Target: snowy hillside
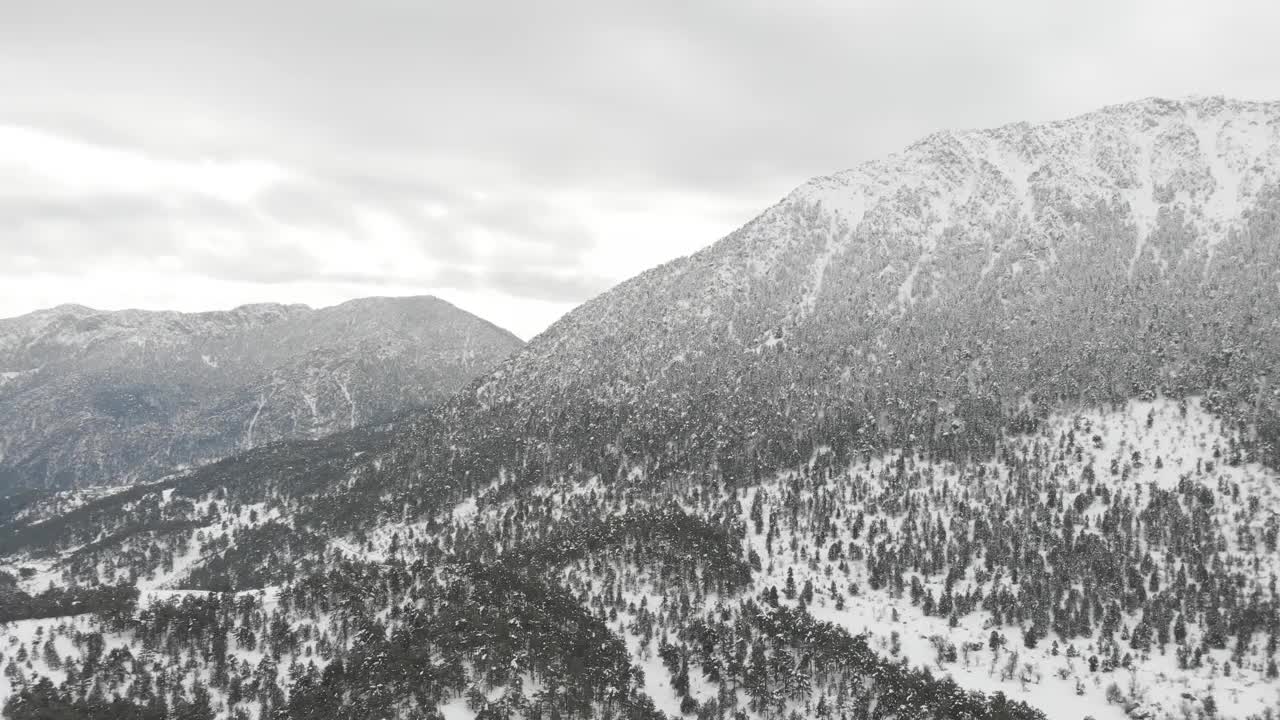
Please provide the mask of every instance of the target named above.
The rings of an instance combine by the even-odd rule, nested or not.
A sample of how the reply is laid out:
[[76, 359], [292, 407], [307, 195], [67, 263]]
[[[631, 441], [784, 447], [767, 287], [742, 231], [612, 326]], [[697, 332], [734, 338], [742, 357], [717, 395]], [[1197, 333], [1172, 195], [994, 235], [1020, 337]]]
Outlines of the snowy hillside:
[[[1053, 294], [1063, 274], [1089, 273], [1098, 287], [1155, 279], [1176, 284], [1184, 273], [1232, 273], [1239, 269], [1213, 264], [1252, 246], [1250, 217], [1273, 205], [1280, 162], [1280, 103], [1256, 103], [1217, 98], [1170, 100], [1152, 98], [1042, 125], [1017, 123], [990, 130], [945, 131], [930, 136], [893, 155], [807, 182], [736, 232], [696, 254], [648, 271], [567, 316], [523, 352], [510, 381], [518, 387], [550, 357], [571, 363], [571, 372], [542, 377], [543, 383], [569, 383], [579, 374], [624, 379], [632, 386], [654, 381], [675, 357], [691, 364], [701, 354], [755, 349], [777, 338], [787, 347], [819, 342], [835, 323], [852, 319], [870, 327], [862, 338], [893, 345], [886, 321], [899, 321], [908, 310], [949, 303], [998, 302], [1022, 310], [1014, 294]], [[604, 350], [618, 345], [629, 348], [650, 345], [652, 358], [635, 364]], [[859, 357], [868, 358], [875, 348], [862, 346]]]
[[[1193, 399], [1181, 409], [1173, 401], [1131, 402], [1116, 410], [1055, 415], [1035, 436], [1011, 438], [1000, 460], [963, 468], [916, 457], [874, 458], [826, 480], [801, 472], [755, 488], [767, 498], [762, 515], [778, 521], [750, 539], [767, 570], [755, 583], [797, 595], [812, 587], [812, 614], [870, 636], [878, 650], [952, 676], [964, 686], [1005, 693], [1041, 707], [1049, 718], [1112, 717], [1182, 718], [1184, 706], [1196, 712], [1210, 696], [1222, 717], [1255, 717], [1280, 703], [1274, 625], [1253, 627], [1233, 640], [1222, 636], [1236, 620], [1215, 594], [1206, 603], [1221, 613], [1214, 629], [1213, 610], [1199, 612], [1187, 576], [1194, 585], [1197, 561], [1237, 583], [1238, 603], [1274, 608], [1273, 580], [1280, 567], [1275, 545], [1280, 508], [1280, 475], [1239, 458], [1236, 440]], [[1014, 567], [986, 558], [1000, 549], [982, 538], [982, 525], [1005, 526], [1039, 555]], [[1043, 574], [1065, 574], [1063, 541], [1074, 525], [1077, 548], [1087, 534], [1104, 542], [1078, 551], [1084, 564], [1048, 595], [1049, 611], [1037, 618], [1034, 606], [1046, 600]], [[1199, 548], [1188, 548], [1174, 537], [1190, 529], [1159, 515], [1170, 503], [1193, 514], [1202, 509], [1210, 529]], [[1142, 589], [1093, 586], [1113, 562], [1125, 573], [1137, 571]], [[1091, 633], [1070, 627], [1072, 605], [1083, 599], [1097, 603]], [[1142, 599], [1123, 600], [1108, 633], [1109, 599], [1128, 589]], [[969, 541], [980, 548], [967, 568], [956, 561]], [[1002, 594], [993, 612], [960, 610], [966, 601], [983, 607]], [[796, 522], [770, 512], [794, 504], [800, 507]], [[1113, 523], [1136, 538], [1112, 543]], [[877, 577], [876, 560], [888, 556], [888, 574]], [[1001, 635], [1001, 645], [991, 648], [991, 632]], [[1113, 685], [1119, 690], [1114, 704], [1107, 699]], [[1128, 554], [1104, 560], [1097, 552]]]
[[[764, 686], [752, 679], [753, 643], [770, 638], [769, 608], [797, 609], [857, 639], [889, 665], [899, 660], [970, 689], [1025, 701], [1053, 720], [1186, 717], [1214, 707], [1219, 718], [1260, 717], [1278, 701], [1274, 576], [1280, 563], [1275, 547], [1280, 501], [1280, 474], [1239, 457], [1239, 439], [1192, 398], [1185, 402], [1161, 400], [1054, 414], [1035, 433], [1007, 437], [995, 460], [958, 465], [913, 452], [862, 457], [847, 467], [832, 466], [821, 449], [807, 463], [750, 486], [716, 491], [691, 478], [660, 482], [638, 473], [627, 486], [604, 487], [597, 480], [536, 488], [502, 499], [503, 482], [423, 523], [396, 523], [331, 541], [318, 555], [332, 578], [387, 566], [408, 573], [419, 590], [477, 563], [502, 566], [512, 554], [525, 567], [551, 562], [565, 590], [622, 640], [642, 692], [667, 715], [735, 708], [751, 719], [857, 707], [859, 694], [837, 668], [806, 662], [803, 648], [789, 650], [797, 688], [784, 690], [776, 663], [786, 645], [768, 645]], [[116, 554], [120, 569], [100, 565], [92, 571], [107, 584], [123, 569], [138, 573], [139, 617], [104, 635], [101, 653], [129, 658], [116, 690], [125, 694], [148, 656], [159, 673], [180, 645], [155, 645], [150, 607], [173, 605], [175, 613], [205, 592], [174, 589], [228, 537], [286, 519], [272, 503], [234, 506], [216, 491], [196, 501], [205, 519], [199, 528], [155, 545], [156, 567], [136, 552]], [[255, 674], [270, 666], [284, 698], [299, 690], [294, 662], [318, 667], [361, 650], [351, 637], [346, 651], [330, 644], [345, 634], [338, 616], [283, 602], [314, 582], [299, 578], [225, 597], [255, 610], [227, 630], [229, 638], [275, 623], [303, 641], [271, 654], [236, 640], [225, 652]], [[39, 674], [60, 681], [62, 667], [82, 663], [93, 624], [82, 617], [13, 622], [4, 631], [7, 687], [31, 686]], [[528, 660], [517, 654], [512, 676], [480, 672], [481, 660], [464, 661], [455, 691], [439, 698], [445, 711], [470, 718], [486, 706], [513, 708], [547, 690], [536, 672], [513, 684]], [[203, 687], [216, 713], [257, 712], [254, 700], [230, 701], [213, 668], [198, 660], [176, 679], [186, 688]], [[356, 614], [374, 616], [392, 637], [410, 621], [383, 590], [370, 594]], [[74, 549], [23, 584], [29, 588], [74, 578]], [[717, 627], [745, 636], [737, 662], [733, 643], [705, 645]]]

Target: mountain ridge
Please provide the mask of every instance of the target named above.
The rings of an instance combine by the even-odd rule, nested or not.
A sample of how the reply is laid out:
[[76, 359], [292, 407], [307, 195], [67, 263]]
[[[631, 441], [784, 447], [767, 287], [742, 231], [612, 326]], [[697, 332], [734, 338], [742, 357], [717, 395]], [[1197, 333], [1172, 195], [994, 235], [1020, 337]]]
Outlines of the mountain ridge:
[[513, 335], [436, 297], [367, 298], [315, 310], [303, 305], [252, 304], [225, 311], [182, 313], [171, 311], [99, 311], [81, 306], [62, 306], [0, 321], [0, 406], [9, 410], [0, 430], [0, 476], [7, 470], [12, 483], [59, 486], [121, 482], [212, 459], [265, 442], [296, 436], [314, 437], [434, 404], [522, 343]]
[[[1280, 154], [1280, 103], [1251, 103], [1206, 98], [1183, 101], [1150, 100], [1118, 105], [1046, 125], [1010, 124], [994, 130], [934, 133], [900, 153], [806, 182], [738, 230], [697, 253], [649, 270], [569, 313], [504, 366], [509, 379], [555, 356], [571, 370], [559, 375], [559, 386], [588, 373], [619, 396], [635, 397], [636, 388], [663, 376], [666, 365], [701, 354], [786, 347], [807, 323], [835, 331], [873, 363], [894, 322], [919, 313], [920, 305], [982, 301], [1004, 309], [1031, 284], [1052, 276], [1061, 285], [1087, 272], [1116, 289], [1159, 281], [1197, 283], [1205, 273], [1230, 271], [1231, 252], [1269, 253], [1271, 249], [1245, 237], [1251, 218], [1265, 222], [1254, 209], [1274, 203]], [[598, 349], [607, 345], [639, 354], [645, 347], [664, 348], [660, 366], [617, 363]], [[1206, 130], [1195, 123], [1210, 123], [1230, 157], [1230, 179], [1214, 178], [1221, 165], [1199, 143]], [[1007, 153], [1008, 135], [1043, 155], [1001, 171], [987, 157]], [[503, 394], [497, 383], [481, 383], [484, 394]], [[535, 379], [533, 386], [558, 384], [554, 376]], [[973, 138], [989, 138], [975, 155]], [[522, 377], [511, 385], [528, 387], [532, 378]], [[612, 323], [619, 315], [635, 319], [630, 323]], [[840, 328], [851, 320], [862, 328]]]

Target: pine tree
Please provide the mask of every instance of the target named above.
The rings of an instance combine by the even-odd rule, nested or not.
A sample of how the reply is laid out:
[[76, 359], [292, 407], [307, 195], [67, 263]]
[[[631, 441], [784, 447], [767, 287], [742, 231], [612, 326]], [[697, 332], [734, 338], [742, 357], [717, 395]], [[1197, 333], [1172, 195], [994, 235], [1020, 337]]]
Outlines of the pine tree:
[[689, 692], [690, 682], [687, 658], [682, 658], [679, 666], [679, 670], [675, 675], [672, 682], [672, 687], [678, 696], [687, 696]]
[[753, 522], [755, 534], [763, 534], [763, 490], [757, 489], [754, 495], [750, 510], [750, 520]]

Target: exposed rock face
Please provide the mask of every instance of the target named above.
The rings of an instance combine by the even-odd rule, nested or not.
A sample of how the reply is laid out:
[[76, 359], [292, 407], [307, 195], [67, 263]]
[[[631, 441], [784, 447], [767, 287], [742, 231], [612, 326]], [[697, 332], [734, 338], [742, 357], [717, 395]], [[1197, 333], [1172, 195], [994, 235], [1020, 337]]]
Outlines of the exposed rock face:
[[151, 477], [167, 469], [205, 462], [278, 439], [319, 436], [436, 404], [522, 346], [518, 337], [432, 297], [361, 299], [317, 311], [302, 305], [254, 305], [223, 312], [194, 313], [128, 311], [104, 312], [78, 306], [62, 306], [0, 321], [0, 489], [16, 486], [54, 487], [127, 482]]

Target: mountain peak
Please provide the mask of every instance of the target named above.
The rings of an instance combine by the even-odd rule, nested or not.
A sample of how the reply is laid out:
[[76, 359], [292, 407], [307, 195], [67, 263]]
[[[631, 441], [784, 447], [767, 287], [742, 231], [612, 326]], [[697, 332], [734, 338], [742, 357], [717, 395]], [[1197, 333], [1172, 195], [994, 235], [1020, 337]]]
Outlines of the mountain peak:
[[424, 294], [420, 295], [398, 296], [371, 296], [347, 300], [333, 307], [349, 307], [353, 308], [366, 307], [387, 307], [400, 306], [404, 307], [423, 306], [443, 306], [451, 304], [433, 295]]
[[1155, 98], [1111, 106], [1063, 120], [1036, 125], [1020, 122], [985, 130], [941, 131], [925, 137], [898, 153], [810, 181], [793, 192], [774, 212], [791, 213], [787, 206], [819, 204], [835, 222], [855, 232], [865, 222], [881, 226], [927, 250], [947, 228], [985, 226], [1019, 217], [1033, 223], [1058, 212], [1057, 205], [1083, 206], [1099, 202], [1119, 209], [1137, 234], [1129, 241], [1137, 245], [1158, 226], [1162, 212], [1181, 216], [1209, 246], [1238, 226], [1242, 210], [1275, 178], [1280, 161], [1280, 104], [1197, 97], [1178, 100]]
[[[596, 392], [607, 398], [636, 398], [667, 382], [697, 358], [733, 352], [748, 358], [808, 343], [845, 360], [843, 373], [852, 380], [878, 367], [898, 323], [928, 308], [928, 315], [959, 313], [975, 301], [983, 304], [972, 321], [1013, 311], [1022, 300], [1063, 292], [1084, 277], [1116, 294], [1131, 293], [1130, 282], [1161, 287], [1223, 271], [1221, 259], [1257, 249], [1241, 247], [1256, 208], [1273, 201], [1280, 173], [1280, 104], [1207, 97], [1172, 100], [1149, 98], [1046, 123], [1016, 122], [993, 128], [936, 132], [896, 153], [808, 181], [742, 227], [698, 253], [644, 273], [578, 309], [521, 353], [504, 377], [514, 393], [527, 394], [540, 384], [559, 389], [584, 377], [601, 379]], [[495, 377], [481, 391], [500, 394]]]

